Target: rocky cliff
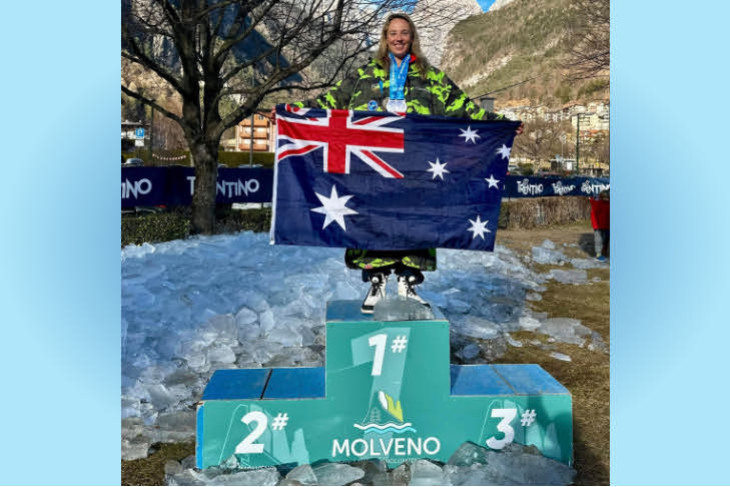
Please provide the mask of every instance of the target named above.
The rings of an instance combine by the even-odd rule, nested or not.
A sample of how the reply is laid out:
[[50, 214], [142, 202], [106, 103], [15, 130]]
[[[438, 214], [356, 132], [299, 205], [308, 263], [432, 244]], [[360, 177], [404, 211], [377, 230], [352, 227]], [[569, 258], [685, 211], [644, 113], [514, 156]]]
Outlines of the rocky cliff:
[[442, 63], [442, 55], [447, 35], [452, 28], [460, 21], [474, 15], [478, 15], [483, 13], [476, 0], [420, 0], [413, 11], [412, 17], [417, 26], [421, 42], [421, 46], [425, 55], [431, 64], [439, 67]]
[[498, 0], [488, 12], [468, 17], [454, 26], [444, 42], [442, 68], [473, 98], [487, 93], [496, 98], [495, 105], [501, 107], [533, 105], [558, 108], [566, 104], [608, 99], [608, 79], [597, 79], [569, 82], [563, 63], [569, 51], [571, 43], [569, 26], [575, 13], [571, 0]]

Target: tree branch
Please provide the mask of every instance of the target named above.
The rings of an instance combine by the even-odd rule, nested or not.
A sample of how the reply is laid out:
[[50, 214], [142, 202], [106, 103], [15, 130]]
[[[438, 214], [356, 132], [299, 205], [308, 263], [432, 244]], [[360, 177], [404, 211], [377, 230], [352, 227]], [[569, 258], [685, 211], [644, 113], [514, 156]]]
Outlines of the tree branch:
[[177, 91], [184, 95], [185, 91], [181, 83], [174, 75], [166, 70], [151, 58], [144, 53], [138, 44], [136, 39], [129, 33], [124, 25], [122, 27], [122, 34], [131, 48], [132, 54], [122, 51], [122, 57], [141, 65], [153, 71], [167, 82]]
[[[219, 60], [224, 56], [226, 56], [233, 46], [247, 38], [252, 33], [262, 20], [278, 2], [278, 0], [270, 3], [260, 15], [256, 16], [244, 30], [237, 35], [224, 42], [215, 55], [216, 59]], [[244, 13], [241, 10], [238, 15], [240, 22], [234, 23], [228, 33], [230, 38], [235, 26], [237, 31], [242, 27], [250, 11]]]
[[151, 107], [178, 123], [183, 129], [185, 126], [184, 120], [182, 118], [166, 109], [161, 106], [154, 101], [122, 85], [121, 88], [122, 92], [131, 97], [138, 100]]

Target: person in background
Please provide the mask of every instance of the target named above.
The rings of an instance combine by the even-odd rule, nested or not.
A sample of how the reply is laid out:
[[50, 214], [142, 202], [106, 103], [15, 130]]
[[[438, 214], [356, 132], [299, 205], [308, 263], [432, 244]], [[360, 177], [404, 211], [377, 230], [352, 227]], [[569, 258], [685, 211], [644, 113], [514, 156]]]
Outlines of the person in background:
[[[475, 104], [444, 72], [430, 65], [421, 51], [418, 33], [413, 22], [405, 13], [394, 13], [387, 18], [382, 29], [377, 53], [374, 58], [313, 101], [294, 103], [293, 106], [329, 109], [340, 109], [445, 116], [483, 120], [506, 120], [503, 115], [489, 112]], [[385, 297], [387, 280], [392, 271], [397, 277], [399, 297], [413, 299], [426, 306], [431, 306], [416, 293], [415, 287], [424, 281], [423, 271], [434, 271], [436, 267], [436, 249], [407, 249], [392, 251], [346, 249], [345, 262], [348, 268], [362, 270], [362, 280], [371, 284], [361, 308], [362, 313], [373, 313], [375, 304]], [[521, 124], [516, 133], [521, 134], [524, 128]], [[270, 115], [275, 119], [275, 109]]]
[[599, 199], [590, 198], [591, 210], [591, 221], [594, 231], [594, 246], [597, 260], [602, 262], [606, 261], [606, 254], [608, 253], [610, 234], [610, 202], [609, 191], [604, 190], [599, 195]]

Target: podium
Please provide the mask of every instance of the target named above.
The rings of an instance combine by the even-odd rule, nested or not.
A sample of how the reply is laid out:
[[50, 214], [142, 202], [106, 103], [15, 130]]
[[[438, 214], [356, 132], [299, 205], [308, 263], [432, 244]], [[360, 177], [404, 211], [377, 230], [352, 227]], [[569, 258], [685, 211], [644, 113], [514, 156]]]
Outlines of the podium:
[[365, 459], [383, 459], [392, 467], [408, 460], [426, 458], [444, 462], [466, 440], [498, 451], [513, 442], [537, 447], [543, 455], [572, 465], [572, 399], [569, 391], [538, 365], [449, 365], [449, 323], [437, 309], [429, 320], [380, 321], [360, 313], [360, 301], [335, 301], [327, 304], [325, 367], [303, 368], [237, 369], [215, 371], [205, 390], [197, 409], [196, 462], [199, 469], [218, 465], [235, 455], [240, 465], [246, 467], [310, 464], [320, 460], [343, 462]]

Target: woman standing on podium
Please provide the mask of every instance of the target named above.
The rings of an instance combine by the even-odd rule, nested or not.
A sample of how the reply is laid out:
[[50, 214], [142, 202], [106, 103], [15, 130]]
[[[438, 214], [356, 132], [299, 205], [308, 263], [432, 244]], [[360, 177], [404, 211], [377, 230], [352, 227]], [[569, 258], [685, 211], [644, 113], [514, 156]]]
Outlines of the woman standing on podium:
[[[430, 65], [421, 52], [418, 34], [415, 25], [406, 14], [396, 13], [388, 17], [381, 31], [378, 52], [374, 58], [312, 102], [292, 104], [299, 107], [311, 106], [316, 108], [379, 111], [444, 116], [482, 120], [495, 120], [504, 119], [503, 115], [485, 111], [468, 98], [466, 94], [448, 78], [444, 72]], [[415, 287], [424, 281], [423, 271], [432, 271], [436, 269], [436, 249], [407, 249], [392, 251], [346, 249], [345, 261], [348, 268], [361, 270], [363, 281], [372, 284], [361, 306], [362, 313], [373, 313], [375, 304], [385, 297], [387, 281], [392, 270], [397, 277], [398, 296], [413, 299], [424, 305], [429, 306], [415, 291]], [[517, 130], [518, 135], [523, 132], [521, 125]]]

